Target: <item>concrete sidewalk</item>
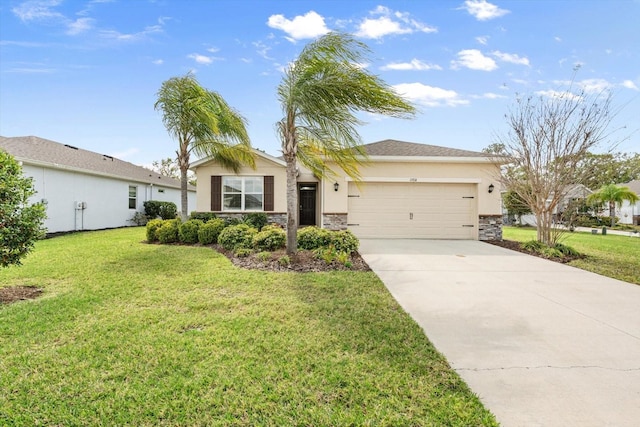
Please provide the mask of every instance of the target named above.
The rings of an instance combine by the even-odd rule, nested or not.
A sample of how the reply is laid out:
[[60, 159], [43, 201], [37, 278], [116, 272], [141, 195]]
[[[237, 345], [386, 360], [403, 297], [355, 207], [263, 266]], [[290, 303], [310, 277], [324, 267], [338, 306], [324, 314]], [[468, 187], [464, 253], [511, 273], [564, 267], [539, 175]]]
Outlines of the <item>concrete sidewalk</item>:
[[400, 304], [422, 327], [431, 341], [504, 426], [640, 426], [640, 287], [563, 265], [476, 241], [394, 240], [362, 239], [360, 252]]

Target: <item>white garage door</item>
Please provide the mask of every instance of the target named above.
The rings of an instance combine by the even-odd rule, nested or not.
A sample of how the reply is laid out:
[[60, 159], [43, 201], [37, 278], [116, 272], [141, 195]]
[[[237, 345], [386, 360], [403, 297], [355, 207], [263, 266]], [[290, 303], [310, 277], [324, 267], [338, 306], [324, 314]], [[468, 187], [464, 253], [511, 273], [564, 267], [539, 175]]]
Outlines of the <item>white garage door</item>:
[[379, 237], [394, 238], [472, 239], [477, 239], [477, 203], [476, 184], [390, 183], [361, 183], [360, 188], [350, 181], [349, 185], [348, 228], [360, 238], [375, 238]]

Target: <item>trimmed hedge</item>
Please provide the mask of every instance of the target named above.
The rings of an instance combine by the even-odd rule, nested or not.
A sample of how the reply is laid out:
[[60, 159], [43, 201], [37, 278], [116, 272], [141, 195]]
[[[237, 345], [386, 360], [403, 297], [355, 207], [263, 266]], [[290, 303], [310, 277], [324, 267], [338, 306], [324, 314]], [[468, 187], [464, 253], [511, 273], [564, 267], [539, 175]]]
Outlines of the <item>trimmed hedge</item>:
[[200, 244], [207, 245], [218, 243], [218, 239], [221, 232], [225, 227], [225, 220], [218, 218], [207, 221], [201, 226], [198, 231], [198, 240]]
[[157, 230], [162, 226], [164, 221], [161, 219], [153, 219], [148, 221], [146, 225], [146, 232], [147, 242], [151, 243], [158, 241]]
[[176, 218], [177, 214], [177, 207], [175, 203], [171, 202], [159, 201], [152, 200], [146, 201], [143, 204], [145, 210], [145, 214], [148, 217], [153, 219], [159, 217], [163, 219], [172, 219]]
[[198, 243], [199, 239], [198, 232], [200, 227], [204, 224], [202, 220], [196, 219], [192, 219], [180, 224], [178, 233], [180, 242], [190, 244]]
[[157, 231], [157, 235], [159, 242], [164, 244], [171, 243], [175, 243], [179, 241], [179, 233], [180, 219], [174, 219], [172, 220], [164, 220], [162, 225]]
[[237, 225], [226, 227], [220, 234], [218, 238], [218, 243], [225, 249], [234, 251], [237, 249], [242, 248], [251, 249], [253, 245], [253, 237], [257, 234], [257, 230], [246, 224]]
[[267, 225], [262, 228], [262, 230], [253, 236], [252, 244], [255, 249], [262, 251], [272, 251], [286, 247], [286, 233], [281, 227]]
[[341, 231], [336, 231], [330, 232], [331, 240], [330, 245], [333, 245], [336, 251], [351, 254], [357, 251], [359, 247], [359, 241], [357, 237], [353, 233], [348, 230]]
[[312, 250], [323, 247], [327, 247], [331, 242], [331, 231], [314, 226], [312, 227], [305, 227], [298, 230], [297, 235], [297, 245], [299, 249]]

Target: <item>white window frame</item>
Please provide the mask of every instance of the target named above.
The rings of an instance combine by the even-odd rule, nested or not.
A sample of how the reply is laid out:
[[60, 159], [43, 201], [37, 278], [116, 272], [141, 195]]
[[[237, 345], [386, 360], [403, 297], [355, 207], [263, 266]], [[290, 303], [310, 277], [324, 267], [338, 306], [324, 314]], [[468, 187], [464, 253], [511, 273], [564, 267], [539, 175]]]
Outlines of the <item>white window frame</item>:
[[[128, 192], [129, 198], [128, 196], [129, 209], [133, 210], [137, 209], [138, 188], [138, 187], [133, 185], [129, 185], [128, 188]], [[134, 197], [131, 196], [132, 190], [133, 189], [135, 193]], [[131, 207], [131, 203], [132, 199], [134, 202], [134, 207]]]
[[[221, 205], [222, 211], [231, 212], [260, 212], [264, 211], [264, 176], [238, 176], [234, 175], [232, 176], [222, 176], [222, 196]], [[241, 205], [240, 209], [234, 208], [227, 208], [225, 205], [225, 194], [240, 194], [241, 201]], [[258, 208], [247, 209], [245, 204], [247, 195], [261, 195], [261, 206]], [[241, 180], [241, 192], [225, 192], [225, 180]], [[260, 192], [247, 192], [246, 189], [247, 180], [255, 180], [259, 179], [261, 183], [262, 191]]]

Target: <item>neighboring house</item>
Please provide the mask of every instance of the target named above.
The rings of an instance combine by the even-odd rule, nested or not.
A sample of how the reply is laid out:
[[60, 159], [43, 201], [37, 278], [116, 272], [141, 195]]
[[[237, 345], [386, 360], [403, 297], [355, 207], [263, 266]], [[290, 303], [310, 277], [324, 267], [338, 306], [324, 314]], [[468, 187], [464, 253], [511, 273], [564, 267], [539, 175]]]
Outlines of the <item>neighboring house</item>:
[[[334, 179], [318, 179], [300, 166], [298, 182], [299, 207], [298, 222], [300, 226], [315, 225], [330, 229], [348, 229], [361, 238], [433, 238], [486, 240], [501, 239], [501, 203], [499, 185], [499, 165], [484, 153], [391, 140], [363, 145], [371, 162], [360, 168], [362, 180], [358, 184], [343, 174]], [[250, 212], [266, 212], [272, 222], [286, 224], [286, 166], [283, 160], [256, 150], [256, 170], [244, 166], [237, 174], [224, 169], [212, 159], [201, 159], [191, 165], [198, 179], [197, 198], [197, 211], [213, 211], [220, 216], [236, 216]]]
[[[631, 202], [625, 200], [622, 205], [620, 209], [616, 208], [616, 216], [618, 216], [620, 220], [619, 222], [625, 224], [629, 224], [640, 225], [640, 200], [634, 204], [629, 203]], [[620, 184], [620, 186], [628, 187], [633, 192], [640, 197], [640, 180], [635, 180], [625, 184]]]
[[[563, 221], [562, 217], [570, 203], [575, 201], [584, 200], [594, 191], [591, 190], [582, 184], [571, 184], [564, 187], [562, 197], [553, 212], [554, 220], [559, 222]], [[520, 220], [522, 225], [528, 225], [535, 226], [537, 225], [535, 215], [531, 214], [522, 215]], [[505, 208], [504, 215], [508, 214]], [[512, 218], [513, 223], [517, 221]]]
[[[144, 211], [143, 203], [149, 200], [172, 201], [180, 208], [180, 182], [172, 178], [168, 178], [148, 169], [115, 158], [37, 137], [0, 137], [0, 149], [4, 150], [21, 162], [25, 175], [33, 178], [36, 193], [32, 198], [33, 202], [42, 201], [46, 204], [47, 218], [45, 224], [48, 233], [111, 228], [135, 225], [131, 221], [135, 213]], [[189, 209], [195, 208], [195, 187], [189, 186]]]

